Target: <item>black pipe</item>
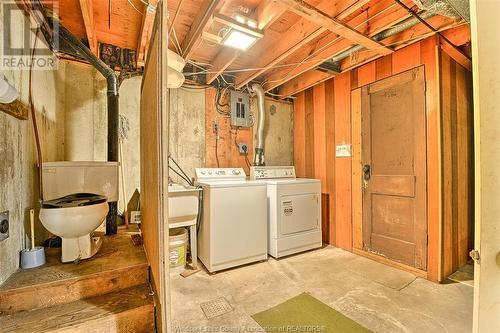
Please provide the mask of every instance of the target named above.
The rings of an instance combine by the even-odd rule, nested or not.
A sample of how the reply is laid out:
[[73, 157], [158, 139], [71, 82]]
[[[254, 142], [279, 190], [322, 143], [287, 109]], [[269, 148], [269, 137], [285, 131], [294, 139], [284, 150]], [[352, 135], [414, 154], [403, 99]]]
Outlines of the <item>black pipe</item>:
[[[112, 68], [111, 68], [90, 51], [91, 50], [61, 25], [59, 25], [59, 37], [78, 53], [83, 58], [95, 67], [105, 78], [107, 82], [107, 102], [108, 118], [107, 141], [108, 150], [107, 155], [108, 161], [113, 162], [118, 162], [118, 139], [119, 117], [119, 82], [118, 77]], [[109, 211], [106, 220], [106, 235], [117, 234], [117, 202], [109, 202]]]

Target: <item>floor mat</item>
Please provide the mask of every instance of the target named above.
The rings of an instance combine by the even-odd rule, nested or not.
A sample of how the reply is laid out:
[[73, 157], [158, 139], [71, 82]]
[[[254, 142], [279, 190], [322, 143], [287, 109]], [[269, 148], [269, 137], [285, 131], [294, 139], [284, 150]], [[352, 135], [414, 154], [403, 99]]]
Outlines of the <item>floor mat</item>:
[[252, 318], [267, 332], [314, 332], [337, 333], [367, 333], [371, 331], [306, 293], [303, 293], [285, 302], [267, 310], [253, 315]]

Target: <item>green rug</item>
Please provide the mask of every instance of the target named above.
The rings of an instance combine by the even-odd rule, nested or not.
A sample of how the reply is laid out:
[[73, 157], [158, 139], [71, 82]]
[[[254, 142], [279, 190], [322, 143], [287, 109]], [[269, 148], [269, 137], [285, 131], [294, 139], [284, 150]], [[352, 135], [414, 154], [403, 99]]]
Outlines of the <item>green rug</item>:
[[253, 315], [252, 318], [267, 332], [314, 332], [337, 333], [357, 333], [359, 332], [366, 333], [371, 331], [323, 303], [306, 293], [303, 293], [285, 302], [267, 310]]

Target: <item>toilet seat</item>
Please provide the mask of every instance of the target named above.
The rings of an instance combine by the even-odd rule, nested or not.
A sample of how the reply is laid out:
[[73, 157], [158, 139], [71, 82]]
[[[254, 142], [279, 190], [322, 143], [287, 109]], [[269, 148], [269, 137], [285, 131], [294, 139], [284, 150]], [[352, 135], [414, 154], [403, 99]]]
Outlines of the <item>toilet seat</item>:
[[106, 196], [90, 193], [75, 193], [73, 194], [67, 195], [59, 198], [43, 202], [42, 203], [41, 207], [46, 209], [57, 208], [62, 208], [79, 207], [86, 206], [95, 205], [108, 201]]

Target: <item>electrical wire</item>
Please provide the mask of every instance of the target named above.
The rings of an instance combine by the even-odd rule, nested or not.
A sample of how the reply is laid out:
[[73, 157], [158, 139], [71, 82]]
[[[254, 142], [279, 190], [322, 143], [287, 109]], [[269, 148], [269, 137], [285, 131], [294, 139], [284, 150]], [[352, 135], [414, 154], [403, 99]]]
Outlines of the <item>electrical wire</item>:
[[190, 179], [189, 177], [185, 172], [180, 166], [174, 158], [169, 154], [168, 158], [172, 161], [175, 165], [185, 177], [185, 179], [189, 179], [188, 180], [189, 185], [194, 186], [194, 184]]
[[35, 38], [33, 47], [31, 53], [31, 60], [29, 68], [29, 106], [31, 114], [32, 121], [35, 141], [37, 154], [37, 159], [39, 179], [39, 198], [40, 202], [43, 202], [43, 176], [42, 167], [43, 159], [38, 129], [36, 117], [36, 113], [33, 100], [32, 88], [33, 84], [33, 65], [35, 57], [35, 53], [40, 29], [38, 27], [35, 33]]
[[191, 185], [191, 181], [183, 176], [183, 175], [176, 170], [172, 167], [169, 164], [169, 169], [172, 171], [185, 181], [190, 185]]
[[141, 14], [142, 17], [143, 15], [143, 13], [130, 1], [132, 0], [127, 0], [128, 3], [140, 14]]
[[[249, 147], [245, 146], [241, 148], [244, 150], [244, 155], [246, 164], [250, 169], [251, 165], [248, 158], [248, 148]], [[240, 128], [240, 126], [237, 126], [235, 130], [234, 139], [234, 143], [235, 145], [238, 149], [239, 151], [239, 146], [237, 140], [238, 132]]]
[[215, 153], [215, 154], [217, 166], [219, 169], [220, 165], [218, 154], [218, 142], [219, 140], [218, 135], [218, 131], [216, 135]]

